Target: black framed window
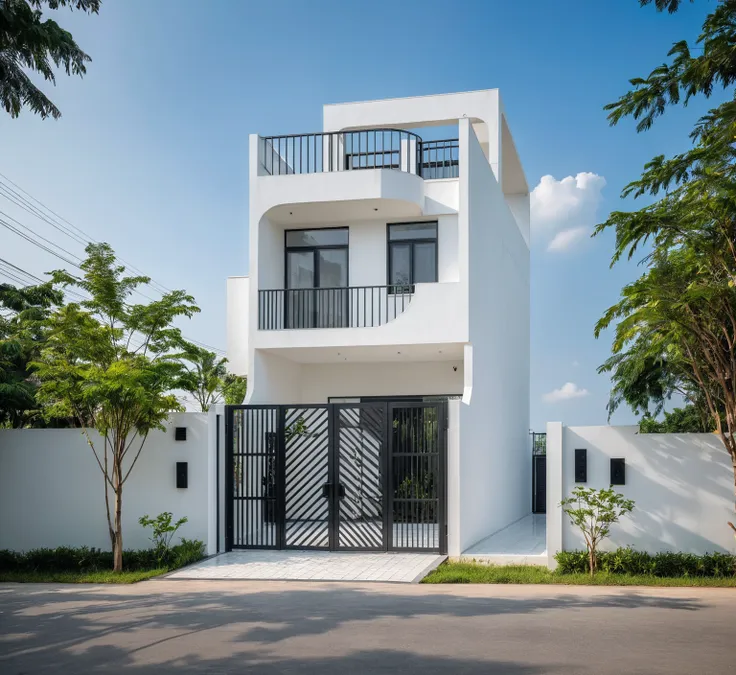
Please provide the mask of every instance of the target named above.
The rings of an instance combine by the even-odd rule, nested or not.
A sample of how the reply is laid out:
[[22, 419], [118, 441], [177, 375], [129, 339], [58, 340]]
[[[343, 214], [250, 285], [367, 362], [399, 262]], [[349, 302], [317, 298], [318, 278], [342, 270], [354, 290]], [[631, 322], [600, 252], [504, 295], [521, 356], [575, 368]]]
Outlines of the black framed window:
[[304, 230], [286, 230], [285, 235], [285, 283], [286, 287], [285, 324], [287, 328], [340, 327], [347, 325], [348, 315], [348, 228], [323, 228]]
[[403, 288], [418, 283], [437, 282], [438, 275], [437, 221], [433, 222], [388, 224], [388, 284], [393, 288]]

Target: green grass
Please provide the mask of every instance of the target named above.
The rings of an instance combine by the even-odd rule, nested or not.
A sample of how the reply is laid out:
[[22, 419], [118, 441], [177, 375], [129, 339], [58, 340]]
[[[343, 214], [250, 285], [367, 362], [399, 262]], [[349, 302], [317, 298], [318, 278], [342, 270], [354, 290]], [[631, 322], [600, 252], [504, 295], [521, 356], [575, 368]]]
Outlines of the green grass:
[[661, 586], [674, 587], [693, 586], [716, 587], [736, 587], [736, 577], [715, 578], [711, 577], [669, 577], [639, 576], [598, 572], [593, 578], [588, 574], [560, 574], [539, 566], [499, 566], [468, 562], [445, 562], [423, 579], [421, 583], [434, 584], [546, 584], [569, 585], [634, 586]]
[[0, 582], [25, 583], [77, 583], [100, 584], [130, 584], [149, 579], [167, 572], [166, 567], [152, 570], [136, 571], [124, 571], [120, 573], [115, 573], [111, 571], [77, 572], [0, 572]]

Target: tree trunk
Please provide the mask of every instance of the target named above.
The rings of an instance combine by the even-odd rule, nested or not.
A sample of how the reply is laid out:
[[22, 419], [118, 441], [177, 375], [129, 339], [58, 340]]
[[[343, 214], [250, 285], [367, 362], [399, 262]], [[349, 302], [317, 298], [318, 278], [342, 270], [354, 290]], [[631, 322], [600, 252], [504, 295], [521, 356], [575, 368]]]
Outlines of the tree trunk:
[[113, 550], [113, 572], [122, 572], [123, 560], [122, 516], [122, 484], [117, 484], [115, 492], [115, 508], [114, 527]]
[[594, 574], [595, 568], [596, 567], [595, 562], [595, 551], [593, 547], [589, 547], [589, 560], [590, 574], [591, 578]]

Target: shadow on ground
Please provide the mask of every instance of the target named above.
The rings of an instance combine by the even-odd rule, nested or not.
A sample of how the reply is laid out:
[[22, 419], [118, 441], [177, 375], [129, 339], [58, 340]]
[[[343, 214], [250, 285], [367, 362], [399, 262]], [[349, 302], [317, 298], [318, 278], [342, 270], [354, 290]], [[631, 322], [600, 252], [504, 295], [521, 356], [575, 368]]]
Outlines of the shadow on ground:
[[663, 620], [672, 613], [696, 613], [705, 606], [701, 599], [634, 592], [626, 594], [596, 595], [557, 594], [545, 597], [472, 597], [429, 591], [406, 593], [376, 592], [367, 587], [316, 586], [312, 588], [256, 584], [233, 586], [215, 583], [199, 586], [208, 590], [190, 590], [180, 582], [154, 582], [123, 589], [0, 586], [0, 673], [35, 673], [46, 669], [84, 673], [111, 672], [157, 674], [200, 672], [327, 673], [499, 673], [518, 674], [573, 671], [546, 663], [545, 669], [500, 657], [489, 634], [488, 658], [470, 658], [459, 636], [452, 645], [443, 643], [448, 629], [457, 630], [457, 620], [472, 618], [476, 629], [502, 616], [505, 623], [562, 609], [578, 621], [579, 613], [593, 609], [664, 610]]

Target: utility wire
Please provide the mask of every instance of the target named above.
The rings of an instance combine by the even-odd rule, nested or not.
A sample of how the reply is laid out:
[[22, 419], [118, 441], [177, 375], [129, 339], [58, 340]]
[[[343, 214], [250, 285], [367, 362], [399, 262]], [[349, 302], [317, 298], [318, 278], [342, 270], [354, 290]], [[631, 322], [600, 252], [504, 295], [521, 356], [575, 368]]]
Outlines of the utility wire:
[[[79, 244], [85, 245], [89, 241], [98, 243], [89, 235], [52, 210], [0, 172], [0, 178], [10, 183], [14, 187], [10, 187], [0, 180], [0, 196], [4, 197], [16, 205], [52, 226], [59, 231], [65, 234]], [[0, 224], [40, 248], [78, 269], [82, 259], [41, 235], [11, 216], [0, 210], [0, 214], [8, 218], [18, 225], [50, 245], [77, 259], [76, 263], [59, 254], [21, 231], [16, 227], [0, 218]], [[189, 341], [201, 347], [224, 355], [225, 351], [202, 342], [184, 337]], [[148, 284], [159, 293], [172, 292], [166, 287], [152, 279]], [[117, 258], [131, 270], [142, 276], [148, 276], [140, 270], [122, 259]], [[29, 199], [34, 201], [43, 209], [56, 218], [55, 222], [31, 203]], [[137, 289], [133, 290], [137, 293], [154, 303], [155, 299]], [[86, 237], [87, 241], [81, 238], [75, 231]], [[164, 291], [158, 290], [156, 286]]]
[[[14, 187], [10, 187], [0, 181], [0, 194], [13, 201], [8, 193], [18, 200], [13, 202], [25, 210], [48, 223], [77, 242], [85, 246], [89, 243], [100, 243], [91, 236], [54, 211], [39, 200], [31, 195], [1, 172], [0, 178]], [[163, 294], [172, 290], [152, 279], [148, 284]], [[115, 256], [131, 270], [142, 276], [147, 276], [140, 270], [120, 257]], [[41, 208], [54, 218], [55, 222], [48, 216], [42, 213]], [[29, 199], [39, 205], [40, 209], [31, 204]]]

